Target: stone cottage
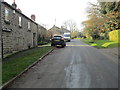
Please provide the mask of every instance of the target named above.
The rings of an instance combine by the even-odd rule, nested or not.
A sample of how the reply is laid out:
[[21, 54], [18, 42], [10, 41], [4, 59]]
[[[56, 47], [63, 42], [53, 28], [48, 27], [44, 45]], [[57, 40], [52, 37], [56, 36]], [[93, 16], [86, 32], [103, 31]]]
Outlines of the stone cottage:
[[48, 40], [48, 36], [49, 38], [48, 33], [47, 29], [40, 25], [38, 25], [38, 42], [46, 40]]
[[1, 20], [0, 22], [2, 26], [0, 31], [3, 31], [1, 32], [2, 36], [2, 40], [1, 38], [2, 43], [3, 43], [1, 47], [2, 47], [2, 49], [3, 57], [4, 57], [8, 54], [12, 54], [12, 53], [20, 51], [31, 48], [37, 46], [37, 36], [38, 28], [38, 24], [23, 14], [20, 9], [16, 9], [16, 5], [14, 2], [12, 6], [10, 5], [6, 2], [1, 2], [1, 8], [0, 12], [1, 16]]
[[57, 34], [58, 35], [63, 35], [64, 33], [68, 33], [69, 32], [70, 34], [70, 31], [66, 29], [61, 26], [61, 28], [58, 27], [54, 25], [53, 27], [48, 30], [49, 32], [52, 36]]

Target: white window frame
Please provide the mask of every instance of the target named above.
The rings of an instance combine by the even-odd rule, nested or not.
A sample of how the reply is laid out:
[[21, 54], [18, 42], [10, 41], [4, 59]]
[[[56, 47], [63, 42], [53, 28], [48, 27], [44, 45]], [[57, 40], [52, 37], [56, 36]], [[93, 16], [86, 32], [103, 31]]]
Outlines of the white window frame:
[[19, 15], [19, 26], [22, 27], [22, 19]]
[[9, 21], [9, 9], [5, 7], [5, 21]]
[[17, 13], [15, 12], [17, 11], [13, 10], [13, 14]]
[[28, 28], [30, 31], [31, 26], [29, 21], [28, 24]]

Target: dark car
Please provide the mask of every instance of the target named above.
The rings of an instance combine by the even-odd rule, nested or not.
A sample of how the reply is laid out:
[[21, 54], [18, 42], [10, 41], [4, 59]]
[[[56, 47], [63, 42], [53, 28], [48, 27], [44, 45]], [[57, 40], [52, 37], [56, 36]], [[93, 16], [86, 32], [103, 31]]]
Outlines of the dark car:
[[58, 35], [57, 36], [53, 36], [52, 40], [51, 41], [51, 46], [55, 46], [60, 45], [63, 47], [67, 46], [66, 45], [66, 43], [63, 37]]

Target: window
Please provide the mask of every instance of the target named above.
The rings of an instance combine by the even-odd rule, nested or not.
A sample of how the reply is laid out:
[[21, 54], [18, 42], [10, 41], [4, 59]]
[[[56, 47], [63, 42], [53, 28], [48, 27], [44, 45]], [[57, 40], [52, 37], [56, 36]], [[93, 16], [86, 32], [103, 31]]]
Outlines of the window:
[[19, 27], [22, 27], [22, 19], [23, 18], [19, 17]]
[[65, 37], [70, 37], [70, 34], [64, 34]]
[[30, 22], [28, 22], [28, 28], [30, 31]]
[[9, 9], [7, 8], [5, 8], [5, 21], [9, 22]]
[[15, 12], [17, 11], [13, 10], [13, 14], [17, 13]]
[[61, 39], [63, 37], [59, 36], [54, 36], [54, 39]]

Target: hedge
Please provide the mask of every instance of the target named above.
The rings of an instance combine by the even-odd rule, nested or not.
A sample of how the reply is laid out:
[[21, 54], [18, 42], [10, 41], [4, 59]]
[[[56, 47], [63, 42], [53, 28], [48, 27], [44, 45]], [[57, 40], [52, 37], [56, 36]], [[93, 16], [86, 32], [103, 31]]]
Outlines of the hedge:
[[92, 37], [88, 34], [86, 34], [86, 37], [91, 40], [92, 40]]
[[114, 41], [116, 41], [120, 42], [120, 30], [115, 30], [110, 32], [109, 33], [109, 40]]

